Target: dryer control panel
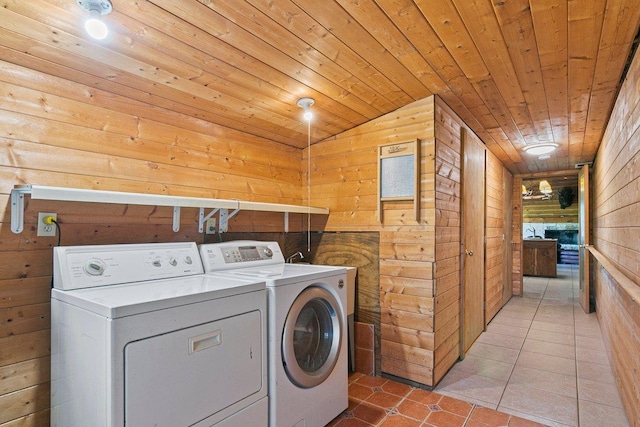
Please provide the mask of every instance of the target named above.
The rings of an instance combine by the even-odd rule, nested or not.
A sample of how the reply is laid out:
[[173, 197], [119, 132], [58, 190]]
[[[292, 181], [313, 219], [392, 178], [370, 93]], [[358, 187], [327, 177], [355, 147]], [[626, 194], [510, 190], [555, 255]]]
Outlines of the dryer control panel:
[[205, 272], [210, 272], [222, 270], [227, 270], [231, 268], [241, 268], [265, 266], [277, 264], [284, 264], [284, 258], [281, 250], [277, 242], [247, 241], [233, 241], [225, 243], [205, 244], [199, 246], [200, 253], [204, 266]]
[[185, 243], [161, 243], [118, 245], [99, 245], [58, 247], [54, 248], [54, 288], [62, 290], [78, 289], [179, 277], [201, 274], [204, 272], [195, 242]]

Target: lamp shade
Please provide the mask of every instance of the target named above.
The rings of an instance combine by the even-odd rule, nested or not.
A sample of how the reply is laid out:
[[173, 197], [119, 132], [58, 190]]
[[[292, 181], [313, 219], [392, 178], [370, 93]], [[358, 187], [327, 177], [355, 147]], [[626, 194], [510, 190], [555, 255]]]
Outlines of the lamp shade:
[[551, 186], [547, 180], [542, 180], [539, 185], [539, 191], [544, 194], [551, 194], [553, 191], [551, 187]]

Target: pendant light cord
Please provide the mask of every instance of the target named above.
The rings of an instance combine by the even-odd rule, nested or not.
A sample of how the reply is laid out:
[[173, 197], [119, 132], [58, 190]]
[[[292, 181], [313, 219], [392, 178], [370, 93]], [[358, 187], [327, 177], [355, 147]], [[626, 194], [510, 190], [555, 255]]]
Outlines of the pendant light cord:
[[308, 147], [308, 159], [307, 182], [307, 203], [308, 207], [307, 224], [308, 231], [307, 232], [307, 251], [310, 252], [311, 248], [311, 229], [310, 231], [311, 223], [311, 210], [310, 212], [311, 202], [310, 200], [311, 196], [311, 155], [310, 148], [311, 150], [310, 140], [311, 120], [308, 120], [308, 139], [307, 143]]

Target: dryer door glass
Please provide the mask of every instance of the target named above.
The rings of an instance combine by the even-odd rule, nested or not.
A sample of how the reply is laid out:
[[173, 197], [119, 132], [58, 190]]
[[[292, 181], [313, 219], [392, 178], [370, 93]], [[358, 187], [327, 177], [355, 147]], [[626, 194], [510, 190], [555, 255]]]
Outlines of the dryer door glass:
[[285, 321], [282, 345], [283, 365], [290, 380], [297, 385], [304, 388], [314, 387], [323, 382], [331, 373], [337, 361], [341, 343], [342, 325], [342, 316], [338, 302], [328, 290], [319, 286], [312, 286], [305, 289], [296, 299], [292, 305]]

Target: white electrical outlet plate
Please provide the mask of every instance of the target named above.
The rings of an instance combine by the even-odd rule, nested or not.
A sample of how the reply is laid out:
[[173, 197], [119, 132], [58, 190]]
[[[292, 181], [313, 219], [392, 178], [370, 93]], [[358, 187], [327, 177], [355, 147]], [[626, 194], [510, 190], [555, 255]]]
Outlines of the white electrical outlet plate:
[[56, 228], [55, 224], [45, 224], [44, 219], [50, 216], [57, 220], [57, 213], [38, 213], [37, 236], [46, 237], [56, 237]]
[[206, 225], [205, 232], [207, 234], [215, 234], [216, 232], [216, 218], [210, 218], [206, 221]]

